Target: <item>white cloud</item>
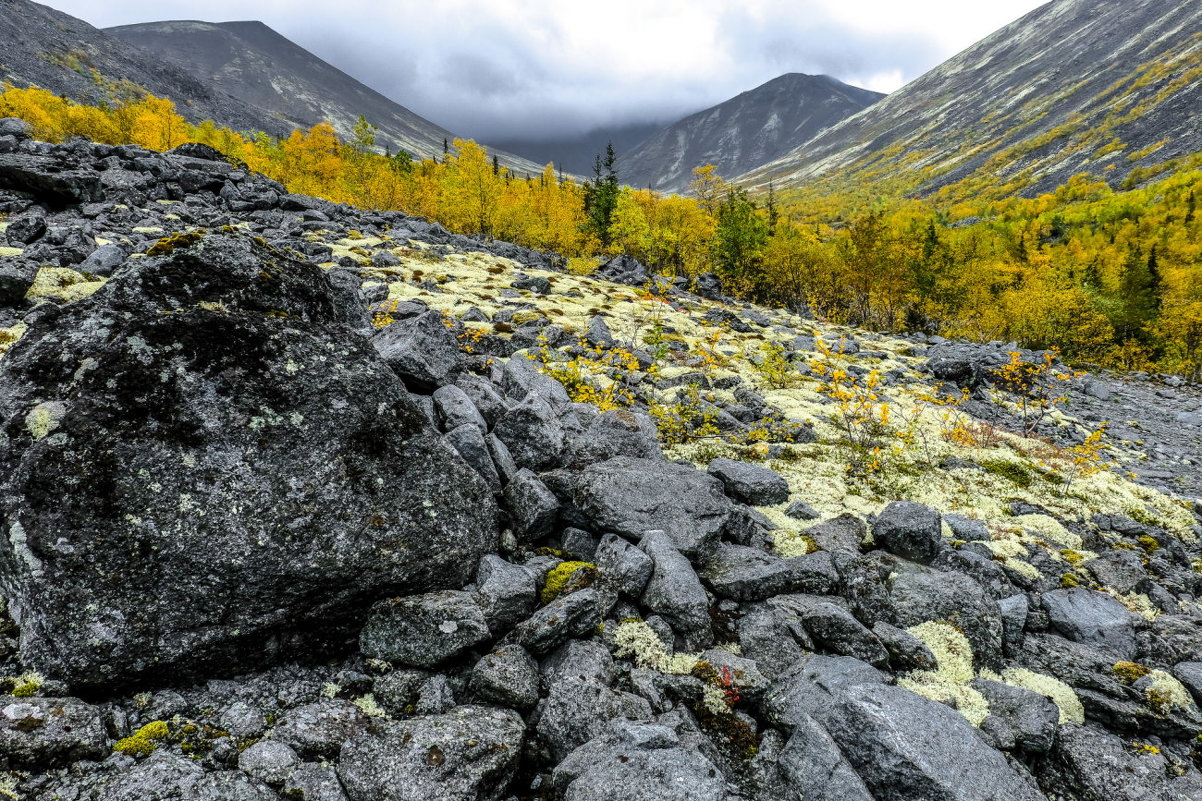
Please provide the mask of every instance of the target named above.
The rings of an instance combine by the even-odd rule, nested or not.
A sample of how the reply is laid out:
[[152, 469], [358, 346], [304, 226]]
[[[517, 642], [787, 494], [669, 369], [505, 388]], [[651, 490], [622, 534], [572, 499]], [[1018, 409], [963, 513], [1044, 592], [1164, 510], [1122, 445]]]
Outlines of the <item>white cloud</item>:
[[101, 26], [165, 19], [226, 20], [256, 18], [410, 108], [451, 129], [480, 139], [564, 134], [600, 125], [657, 119], [665, 121], [721, 101], [786, 72], [824, 73], [867, 88], [890, 92], [1009, 21], [1040, 5], [1039, 0], [996, 0], [988, 5], [954, 0], [642, 0], [609, 0], [602, 4], [552, 0], [441, 0], [436, 4], [347, 0], [336, 3], [301, 0], [136, 0], [116, 4], [99, 0], [49, 0], [50, 5]]

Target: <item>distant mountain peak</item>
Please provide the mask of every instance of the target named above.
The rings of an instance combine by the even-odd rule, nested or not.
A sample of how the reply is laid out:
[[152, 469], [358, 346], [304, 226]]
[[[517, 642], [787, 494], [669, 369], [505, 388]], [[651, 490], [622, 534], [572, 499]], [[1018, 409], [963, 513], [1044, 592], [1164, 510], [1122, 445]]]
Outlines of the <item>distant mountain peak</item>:
[[624, 183], [670, 192], [684, 191], [692, 179], [692, 169], [707, 164], [715, 164], [720, 175], [733, 176], [780, 157], [811, 136], [874, 103], [884, 95], [848, 85], [829, 76], [786, 73], [718, 105], [691, 115], [654, 134], [620, 160], [620, 175]]

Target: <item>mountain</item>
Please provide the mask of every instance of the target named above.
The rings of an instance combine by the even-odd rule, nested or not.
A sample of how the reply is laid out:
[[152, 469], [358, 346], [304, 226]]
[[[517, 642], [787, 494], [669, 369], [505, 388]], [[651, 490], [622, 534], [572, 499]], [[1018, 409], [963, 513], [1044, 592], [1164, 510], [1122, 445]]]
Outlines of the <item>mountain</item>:
[[1118, 186], [1154, 174], [1158, 164], [1202, 150], [1202, 130], [1195, 121], [1202, 96], [1202, 4], [1192, 0], [1055, 0], [1022, 17], [862, 112], [818, 134], [775, 161], [745, 175], [742, 184], [795, 185], [822, 179], [851, 183], [887, 176], [909, 190], [925, 192], [971, 178], [968, 189], [995, 187], [1031, 194], [1052, 190], [1077, 173], [1088, 172]]
[[545, 140], [518, 139], [510, 140], [500, 140], [495, 143], [498, 148], [531, 159], [554, 163], [559, 169], [582, 176], [592, 175], [595, 156], [604, 154], [607, 144], [612, 143], [619, 157], [634, 148], [663, 127], [664, 120], [593, 129], [584, 134]]
[[131, 81], [156, 95], [172, 98], [182, 115], [195, 122], [211, 118], [238, 130], [262, 130], [275, 135], [286, 135], [292, 127], [262, 109], [230, 95], [199, 78], [184, 67], [177, 66], [71, 16], [27, 0], [0, 0], [0, 42], [5, 43], [0, 59], [0, 81], [23, 87], [35, 85], [81, 102], [93, 103], [110, 99], [113, 85], [121, 81]]
[[620, 154], [619, 173], [623, 182], [636, 187], [648, 187], [667, 192], [684, 191], [692, 179], [692, 169], [713, 163], [722, 176], [737, 175], [781, 156], [820, 131], [877, 102], [884, 95], [848, 85], [828, 76], [814, 76], [792, 73], [781, 76], [725, 102], [687, 117], [661, 130], [624, 155]]
[[[382, 148], [403, 149], [423, 158], [442, 155], [444, 141], [455, 139], [455, 134], [425, 119], [345, 73], [258, 21], [212, 23], [196, 21], [165, 21], [115, 27], [106, 30], [114, 37], [146, 50], [165, 61], [186, 69], [227, 93], [286, 122], [289, 127], [307, 128], [323, 120], [330, 122], [343, 139], [351, 138], [353, 126], [361, 114], [379, 129], [376, 144]], [[512, 169], [537, 174], [543, 165], [498, 151], [499, 160]]]

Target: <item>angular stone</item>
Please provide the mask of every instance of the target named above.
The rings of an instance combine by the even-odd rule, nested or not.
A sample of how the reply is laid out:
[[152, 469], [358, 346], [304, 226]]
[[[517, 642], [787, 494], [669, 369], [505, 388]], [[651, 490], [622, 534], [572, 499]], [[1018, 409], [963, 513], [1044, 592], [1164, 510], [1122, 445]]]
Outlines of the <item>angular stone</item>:
[[553, 532], [560, 508], [559, 500], [534, 473], [522, 468], [504, 490], [506, 505], [509, 511], [514, 535], [523, 543], [533, 542], [548, 536]]
[[957, 573], [925, 572], [914, 571], [900, 574], [894, 578], [890, 591], [890, 597], [900, 625], [908, 627], [931, 621], [948, 623], [960, 628], [972, 647], [977, 668], [999, 669], [1001, 665], [1003, 628], [998, 604], [986, 594], [979, 584], [968, 577]]
[[642, 605], [651, 611], [664, 617], [684, 643], [687, 650], [695, 650], [709, 646], [714, 640], [710, 621], [708, 597], [698, 577], [688, 560], [675, 548], [667, 535], [661, 531], [650, 531], [642, 539], [640, 547], [651, 559], [654, 565], [652, 576], [643, 592]]
[[490, 628], [495, 631], [505, 630], [530, 615], [534, 608], [537, 596], [537, 578], [534, 572], [525, 566], [510, 563], [498, 556], [489, 554], [480, 561], [476, 577], [476, 597]]
[[1082, 588], [1056, 590], [1044, 593], [1042, 599], [1044, 608], [1053, 627], [1072, 641], [1109, 649], [1122, 659], [1129, 660], [1134, 659], [1136, 652], [1135, 631], [1130, 612], [1123, 604], [1106, 594]]
[[493, 460], [491, 451], [485, 438], [477, 425], [466, 423], [446, 433], [445, 440], [468, 465], [472, 467], [489, 486], [494, 494], [501, 492], [502, 486], [501, 477]]
[[351, 801], [498, 801], [503, 797], [520, 758], [525, 725], [514, 711], [478, 706], [462, 706], [442, 715], [379, 723], [377, 732], [358, 736], [343, 746], [337, 772]]
[[538, 395], [532, 393], [501, 416], [494, 430], [495, 436], [504, 443], [517, 466], [537, 472], [553, 468], [559, 464], [565, 441], [565, 431], [558, 415], [548, 401]]
[[175, 680], [341, 647], [347, 631], [359, 628], [370, 600], [385, 592], [416, 592], [465, 584], [481, 555], [497, 549], [496, 507], [484, 482], [425, 424], [400, 382], [353, 330], [362, 312], [313, 265], [289, 259], [244, 237], [211, 234], [163, 256], [133, 261], [91, 297], [42, 315], [0, 364], [0, 512], [8, 522], [1, 570], [29, 666], [78, 687], [105, 687], [169, 675]]
[[789, 497], [789, 487], [784, 478], [771, 469], [758, 465], [721, 458], [710, 461], [706, 471], [722, 481], [727, 495], [753, 506], [767, 506], [786, 502]]
[[872, 528], [877, 545], [901, 557], [926, 564], [934, 560], [943, 546], [940, 515], [935, 509], [913, 502], [901, 501], [889, 504], [874, 521]]
[[251, 745], [238, 756], [238, 768], [251, 777], [270, 785], [281, 786], [300, 765], [301, 761], [296, 752], [289, 746], [281, 742], [269, 739], [260, 741]]
[[305, 759], [332, 759], [336, 757], [343, 742], [367, 729], [371, 719], [353, 704], [342, 699], [331, 699], [290, 709], [271, 733], [272, 739], [287, 744]]
[[540, 691], [540, 682], [537, 664], [524, 649], [516, 645], [507, 645], [497, 649], [480, 660], [473, 669], [468, 689], [483, 701], [522, 710], [529, 710], [538, 702]]
[[690, 556], [706, 551], [716, 541], [730, 514], [731, 504], [722, 491], [722, 485], [718, 480], [692, 468], [671, 463], [627, 457], [619, 457], [588, 467], [570, 477], [569, 494], [575, 507], [595, 530], [613, 532], [638, 542], [647, 531], [658, 530], [665, 532], [677, 549]]
[[521, 624], [515, 631], [518, 642], [535, 655], [541, 656], [555, 649], [571, 638], [591, 634], [601, 621], [601, 614], [598, 608], [598, 593], [591, 588], [559, 596], [538, 611], [529, 619]]
[[829, 554], [821, 552], [785, 559], [776, 557], [754, 548], [720, 543], [705, 561], [699, 575], [716, 595], [734, 600], [749, 601], [764, 600], [776, 595], [799, 592], [827, 594], [837, 585], [839, 578]]
[[600, 572], [600, 585], [631, 599], [636, 599], [641, 596], [654, 570], [654, 564], [649, 556], [641, 550], [616, 535], [607, 534], [602, 537], [594, 558]]
[[108, 739], [99, 709], [74, 698], [19, 698], [7, 696], [0, 698], [0, 767], [9, 770], [33, 770], [44, 772], [85, 759], [102, 759], [107, 753]]
[[490, 633], [482, 610], [471, 593], [459, 591], [444, 591], [401, 598], [386, 599], [374, 605], [360, 635], [360, 647], [367, 656], [402, 665], [425, 668], [432, 668], [488, 640]]
[[469, 424], [476, 426], [482, 434], [488, 434], [488, 425], [472, 400], [462, 388], [453, 384], [439, 387], [432, 395], [438, 417], [444, 431], [450, 431], [462, 425]]
[[440, 312], [430, 311], [415, 317], [397, 320], [380, 331], [371, 341], [381, 358], [405, 381], [410, 390], [428, 393], [454, 380], [456, 374], [465, 368], [466, 362], [454, 333], [447, 328]]
[[663, 459], [655, 425], [647, 416], [624, 409], [616, 409], [602, 413], [590, 422], [583, 434], [573, 437], [567, 463], [577, 468], [605, 461], [620, 456], [657, 460]]

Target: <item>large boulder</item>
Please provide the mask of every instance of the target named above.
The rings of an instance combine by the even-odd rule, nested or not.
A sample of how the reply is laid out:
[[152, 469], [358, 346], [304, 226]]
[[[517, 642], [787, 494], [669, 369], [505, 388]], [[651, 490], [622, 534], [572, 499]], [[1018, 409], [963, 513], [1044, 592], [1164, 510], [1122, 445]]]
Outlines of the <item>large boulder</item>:
[[728, 495], [738, 500], [753, 506], [763, 506], [783, 503], [789, 499], [789, 488], [785, 479], [773, 470], [763, 466], [719, 457], [708, 464], [707, 472], [721, 480]]
[[6, 529], [0, 554], [0, 585], [21, 631], [22, 656], [30, 666], [77, 687], [97, 687], [251, 667], [297, 652], [342, 646], [380, 594], [462, 587], [482, 555], [497, 548], [497, 511], [487, 485], [434, 433], [397, 378], [356, 331], [363, 314], [314, 267], [242, 237], [213, 235], [126, 266], [92, 297], [43, 314], [0, 363], [0, 509]]
[[1123, 604], [1107, 594], [1082, 588], [1056, 590], [1043, 594], [1042, 601], [1052, 626], [1067, 638], [1076, 642], [1110, 649], [1123, 659], [1133, 659], [1136, 653], [1136, 636], [1131, 614]]

